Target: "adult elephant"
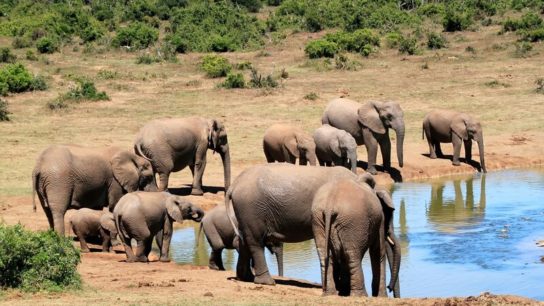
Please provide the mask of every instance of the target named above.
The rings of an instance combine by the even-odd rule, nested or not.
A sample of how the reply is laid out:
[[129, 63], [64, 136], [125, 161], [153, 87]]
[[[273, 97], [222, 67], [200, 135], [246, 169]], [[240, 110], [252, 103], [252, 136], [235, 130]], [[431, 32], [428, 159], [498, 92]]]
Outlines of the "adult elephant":
[[377, 173], [375, 166], [376, 164], [378, 145], [380, 147], [383, 160], [383, 165], [386, 170], [390, 169], [391, 163], [391, 144], [388, 131], [389, 127], [395, 130], [397, 139], [396, 146], [398, 162], [400, 167], [403, 167], [403, 144], [405, 132], [405, 126], [403, 116], [403, 112], [399, 104], [395, 102], [378, 102], [372, 101], [362, 105], [352, 100], [344, 98], [339, 98], [331, 101], [327, 106], [322, 117], [322, 123], [344, 130], [351, 134], [355, 139], [358, 145], [364, 144], [368, 153], [368, 167], [367, 172], [373, 174]]
[[316, 146], [316, 153], [320, 166], [326, 165], [329, 166], [333, 165], [346, 167], [356, 174], [357, 160], [357, 144], [353, 137], [346, 131], [338, 129], [327, 124], [324, 124], [314, 132], [313, 136]]
[[[260, 284], [274, 284], [274, 280], [270, 276], [264, 255], [264, 246], [271, 243], [285, 242], [290, 243], [306, 241], [313, 238], [311, 205], [315, 194], [320, 187], [331, 180], [342, 178], [360, 181], [374, 181], [370, 175], [364, 174], [359, 177], [344, 167], [300, 167], [288, 164], [268, 164], [248, 168], [239, 175], [225, 196], [225, 204], [229, 213], [231, 201], [239, 227], [234, 226], [234, 219], [230, 218], [236, 233], [242, 237], [237, 265], [237, 276], [240, 280], [251, 281]], [[251, 260], [253, 261], [255, 274], [251, 273]]]
[[136, 153], [150, 161], [155, 172], [159, 174], [159, 191], [165, 191], [168, 186], [170, 173], [180, 171], [188, 165], [193, 175], [192, 195], [203, 195], [202, 179], [206, 164], [207, 149], [219, 153], [222, 159], [224, 171], [224, 182], [225, 190], [229, 188], [231, 175], [230, 162], [230, 154], [226, 131], [224, 125], [216, 119], [207, 119], [199, 117], [188, 117], [186, 118], [173, 118], [153, 120], [142, 127], [136, 137], [134, 147]]
[[462, 143], [464, 143], [465, 149], [465, 159], [468, 164], [472, 158], [472, 140], [476, 141], [479, 147], [480, 161], [480, 165], [483, 172], [487, 172], [485, 165], [484, 150], [484, 145], [482, 128], [480, 122], [470, 115], [465, 113], [447, 110], [436, 110], [429, 113], [424, 117], [422, 134], [427, 138], [430, 152], [430, 157], [432, 159], [443, 156], [440, 143], [453, 143], [453, 150], [454, 148], [452, 163], [455, 167], [461, 165], [459, 160]]
[[151, 164], [146, 160], [129, 151], [116, 147], [90, 148], [74, 145], [52, 145], [44, 150], [38, 158], [32, 176], [33, 182], [33, 206], [35, 212], [36, 208], [34, 197], [36, 192], [48, 219], [50, 227], [60, 234], [64, 236], [64, 215], [69, 208], [79, 209], [84, 207], [99, 210], [108, 205], [110, 212], [124, 193], [140, 190], [153, 191], [157, 189]]
[[315, 150], [316, 146], [312, 137], [298, 127], [282, 124], [276, 124], [269, 127], [265, 132], [263, 139], [263, 149], [268, 163], [277, 162], [287, 162], [292, 164], [296, 164], [296, 159], [299, 159], [299, 165], [305, 165], [308, 163], [315, 167], [317, 159]]

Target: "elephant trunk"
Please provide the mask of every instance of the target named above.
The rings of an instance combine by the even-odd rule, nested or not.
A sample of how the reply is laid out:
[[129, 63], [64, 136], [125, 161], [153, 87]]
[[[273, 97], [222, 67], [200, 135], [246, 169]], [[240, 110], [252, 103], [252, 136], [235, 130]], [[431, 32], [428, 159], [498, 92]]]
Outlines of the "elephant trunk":
[[308, 154], [308, 158], [307, 158], [310, 165], [312, 166], [316, 166], [317, 162], [317, 157], [315, 151], [315, 149], [313, 152], [309, 152]]
[[480, 158], [480, 165], [483, 173], [485, 173], [487, 172], [485, 164], [484, 150], [483, 135], [480, 131], [477, 141], [479, 150]]
[[223, 163], [224, 173], [224, 182], [225, 192], [227, 191], [230, 185], [231, 179], [231, 169], [230, 152], [229, 145], [227, 144], [225, 145], [224, 145], [220, 154]]
[[402, 124], [395, 128], [397, 140], [396, 146], [398, 162], [400, 167], [403, 167], [403, 145], [405, 133], [405, 129], [403, 121]]
[[389, 256], [391, 252], [394, 258], [388, 258], [389, 262], [392, 260], [392, 265], [390, 262], [391, 277], [389, 285], [387, 286], [389, 290], [392, 290], [395, 298], [400, 298], [399, 272], [400, 268], [401, 256], [400, 242], [395, 235], [391, 224], [388, 235], [388, 239], [389, 237], [393, 243], [390, 243], [388, 240], [386, 243], [386, 248], [392, 248], [392, 253], [391, 251], [387, 252]]
[[356, 167], [357, 169], [357, 158], [356, 149], [354, 149], [353, 152], [349, 152], [348, 157], [350, 161], [350, 166], [351, 171], [355, 174], [357, 174]]
[[[195, 207], [192, 208], [193, 214], [191, 215], [191, 219], [196, 222], [200, 222], [204, 216], [205, 215], [204, 211], [201, 208]], [[196, 217], [195, 215], [196, 213]]]

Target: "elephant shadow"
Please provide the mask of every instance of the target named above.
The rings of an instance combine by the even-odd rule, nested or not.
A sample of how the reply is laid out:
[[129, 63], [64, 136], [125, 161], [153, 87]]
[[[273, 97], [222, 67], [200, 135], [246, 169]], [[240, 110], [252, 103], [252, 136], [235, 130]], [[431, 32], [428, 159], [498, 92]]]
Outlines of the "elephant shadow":
[[[482, 170], [480, 162], [473, 160], [467, 161], [464, 157], [460, 157], [459, 160], [462, 163], [468, 164], [469, 165], [479, 172], [482, 172]], [[453, 162], [453, 155], [443, 154], [445, 155], [439, 156], [438, 155], [437, 159], [444, 159], [449, 160]], [[423, 153], [422, 155], [426, 157], [430, 158], [430, 154], [428, 153]]]
[[[279, 278], [275, 277], [274, 280], [276, 284], [276, 285], [280, 285], [291, 286], [302, 288], [322, 288], [321, 284], [319, 284], [307, 281], [302, 280], [285, 278], [286, 277]], [[231, 280], [237, 281], [239, 280], [235, 277], [229, 277], [226, 279]]]
[[[174, 195], [185, 196], [191, 195], [192, 188], [192, 184], [186, 184], [181, 187], [175, 188], [168, 188], [168, 192], [169, 192]], [[211, 193], [216, 194], [220, 192], [224, 192], [226, 188], [219, 186], [202, 186], [202, 189], [204, 193]]]
[[[403, 182], [403, 178], [401, 173], [397, 168], [391, 167], [387, 172], [384, 167], [380, 165], [375, 165], [377, 171], [385, 173], [389, 173], [390, 176], [393, 181], [397, 183], [402, 182]], [[366, 170], [368, 167], [368, 162], [363, 161], [359, 160], [357, 163], [357, 167]]]

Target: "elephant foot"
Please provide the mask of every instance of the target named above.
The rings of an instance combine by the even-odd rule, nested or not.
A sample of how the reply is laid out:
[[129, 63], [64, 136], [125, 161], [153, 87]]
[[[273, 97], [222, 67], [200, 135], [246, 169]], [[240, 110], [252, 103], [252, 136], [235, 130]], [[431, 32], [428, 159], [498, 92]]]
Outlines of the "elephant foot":
[[89, 253], [90, 251], [90, 249], [88, 248], [82, 248], [81, 251], [81, 253]]
[[375, 167], [370, 167], [365, 171], [373, 175], [377, 175], [377, 169], [376, 171]]
[[333, 296], [338, 295], [338, 291], [334, 290], [326, 290], [328, 291], [323, 291], [322, 294], [323, 297], [329, 296]]
[[146, 263], [148, 262], [148, 258], [145, 256], [139, 256], [141, 257], [137, 257], [135, 261], [138, 262], [142, 262]]
[[128, 257], [126, 260], [127, 263], [132, 263], [136, 262], [136, 258], [134, 257]]
[[452, 164], [454, 166], [460, 166], [461, 165], [459, 161], [453, 161]]
[[203, 193], [202, 189], [193, 188], [191, 192], [191, 195], [203, 195]]
[[259, 276], [255, 276], [254, 281], [255, 284], [271, 285], [275, 285], [275, 281], [274, 280], [269, 274], [270, 273], [266, 273], [264, 274]]
[[208, 265], [209, 269], [214, 270], [222, 270], [224, 269], [220, 269], [220, 267], [214, 263], [211, 263]]
[[437, 155], [435, 154], [430, 154], [429, 158], [430, 156], [430, 159], [437, 159]]
[[366, 291], [364, 290], [351, 290], [350, 295], [350, 296], [361, 297], [367, 297], [368, 295]]
[[159, 261], [165, 263], [172, 261], [167, 257], [160, 257]]

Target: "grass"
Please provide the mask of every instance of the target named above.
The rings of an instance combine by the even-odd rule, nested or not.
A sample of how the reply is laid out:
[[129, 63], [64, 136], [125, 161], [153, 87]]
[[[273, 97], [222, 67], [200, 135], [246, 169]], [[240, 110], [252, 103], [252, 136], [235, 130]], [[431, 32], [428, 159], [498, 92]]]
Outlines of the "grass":
[[[463, 32], [464, 41], [456, 42], [453, 34], [443, 33], [450, 43], [448, 50], [422, 50], [423, 54], [403, 59], [396, 49], [383, 49], [369, 58], [357, 57], [364, 65], [364, 69], [349, 71], [335, 69], [333, 59], [328, 70], [314, 69], [313, 63], [323, 62], [306, 59], [303, 50], [308, 40], [307, 33], [294, 34], [280, 45], [267, 46], [265, 52], [224, 53], [231, 63], [249, 62], [263, 75], [269, 75], [284, 67], [289, 71], [289, 79], [265, 96], [260, 89], [224, 90], [216, 88], [218, 80], [205, 77], [199, 65], [203, 54], [181, 54], [179, 63], [166, 62], [155, 65], [137, 65], [136, 60], [138, 54], [115, 50], [96, 55], [73, 51], [73, 46], [64, 46], [61, 52], [46, 56], [49, 62], [24, 60], [25, 49], [12, 50], [34, 74], [44, 75], [51, 78], [48, 91], [18, 94], [8, 97], [11, 122], [0, 124], [0, 141], [6, 145], [0, 160], [0, 196], [11, 194], [30, 195], [30, 174], [37, 155], [51, 143], [76, 143], [89, 146], [116, 145], [129, 149], [138, 130], [144, 123], [155, 118], [197, 115], [218, 118], [225, 122], [231, 146], [234, 175], [246, 165], [265, 161], [261, 150], [262, 136], [266, 128], [273, 123], [290, 123], [298, 125], [310, 132], [319, 126], [323, 109], [328, 101], [339, 96], [343, 89], [349, 90], [349, 98], [362, 102], [370, 99], [399, 101], [404, 109], [407, 130], [406, 143], [421, 142], [421, 120], [427, 111], [438, 108], [448, 108], [474, 113], [485, 125], [487, 137], [522, 131], [544, 132], [544, 126], [538, 123], [544, 121], [544, 112], [541, 95], [536, 93], [535, 80], [542, 77], [541, 63], [544, 59], [544, 45], [535, 43], [532, 58], [515, 58], [510, 55], [516, 36], [496, 35], [501, 26], [490, 26], [475, 32]], [[74, 104], [66, 111], [52, 112], [43, 105], [69, 89], [69, 74], [85, 76], [93, 80], [97, 88], [108, 93], [110, 101]], [[204, 183], [222, 184], [221, 159], [209, 153]], [[172, 176], [173, 184], [190, 182], [190, 171]], [[510, 87], [499, 90], [482, 85], [491, 80], [508, 83]], [[310, 103], [304, 99], [304, 94], [318, 92], [320, 98]], [[468, 45], [478, 51], [475, 55], [465, 52]], [[494, 44], [509, 47], [505, 49], [488, 48]], [[433, 69], [420, 69], [426, 62]], [[520, 108], [519, 105], [536, 105], [531, 108]], [[506, 75], [511, 75], [512, 79], [502, 79]], [[530, 117], [538, 120], [525, 120]]]

